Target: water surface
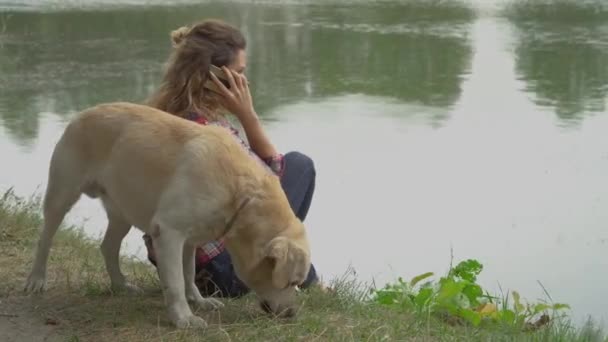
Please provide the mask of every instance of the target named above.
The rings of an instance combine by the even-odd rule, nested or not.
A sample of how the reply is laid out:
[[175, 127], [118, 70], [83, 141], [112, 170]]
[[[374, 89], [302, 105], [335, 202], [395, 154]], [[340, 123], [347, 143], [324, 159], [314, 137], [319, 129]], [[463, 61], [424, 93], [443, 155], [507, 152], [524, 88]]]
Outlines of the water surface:
[[[342, 275], [351, 265], [362, 280], [375, 280], [379, 285], [398, 276], [410, 277], [426, 271], [445, 272], [453, 249], [454, 259], [476, 258], [486, 265], [480, 281], [491, 290], [517, 289], [528, 299], [545, 297], [537, 281], [541, 281], [555, 300], [572, 304], [577, 320], [589, 315], [607, 321], [605, 292], [608, 284], [608, 181], [607, 116], [608, 68], [608, 9], [599, 1], [526, 2], [480, 1], [431, 5], [423, 1], [323, 1], [207, 2], [197, 5], [184, 0], [168, 6], [159, 1], [0, 1], [0, 155], [0, 189], [12, 186], [24, 196], [44, 189], [50, 153], [68, 119], [79, 110], [104, 101], [143, 101], [157, 85], [165, 58], [170, 50], [168, 31], [204, 17], [221, 17], [240, 27], [249, 39], [249, 71], [257, 110], [264, 119], [273, 142], [283, 151], [299, 150], [314, 158], [317, 168], [317, 190], [307, 223], [312, 241], [313, 260], [325, 278]], [[83, 198], [68, 217], [71, 222], [82, 223], [89, 234], [98, 236], [107, 222], [98, 202]], [[124, 246], [129, 253], [144, 257], [141, 233], [132, 231]]]

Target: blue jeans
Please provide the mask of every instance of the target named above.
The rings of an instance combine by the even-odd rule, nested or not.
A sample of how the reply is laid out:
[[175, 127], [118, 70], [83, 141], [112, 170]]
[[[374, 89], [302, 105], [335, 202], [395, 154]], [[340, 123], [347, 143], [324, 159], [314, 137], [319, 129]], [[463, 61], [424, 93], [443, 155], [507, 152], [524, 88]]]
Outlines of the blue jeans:
[[[285, 166], [284, 173], [281, 179], [281, 184], [293, 211], [300, 220], [304, 221], [310, 207], [315, 187], [316, 172], [313, 161], [307, 156], [299, 152], [290, 152], [284, 155]], [[196, 271], [197, 276], [196, 283], [199, 290], [203, 296], [238, 297], [246, 294], [250, 291], [245, 284], [238, 278], [234, 270], [230, 254], [225, 250], [213, 259], [209, 263]], [[307, 278], [300, 288], [306, 288], [318, 281], [315, 267], [311, 265]]]

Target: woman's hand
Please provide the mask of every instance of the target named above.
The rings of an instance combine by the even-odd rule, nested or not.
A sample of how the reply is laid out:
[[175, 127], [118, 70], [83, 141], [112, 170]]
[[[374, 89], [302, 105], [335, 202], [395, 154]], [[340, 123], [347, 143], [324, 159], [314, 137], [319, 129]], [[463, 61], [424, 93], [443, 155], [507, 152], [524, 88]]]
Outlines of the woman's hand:
[[222, 68], [228, 79], [230, 86], [230, 90], [219, 80], [215, 74], [211, 73], [211, 78], [220, 90], [223, 96], [221, 103], [224, 108], [236, 116], [242, 124], [243, 123], [251, 119], [258, 119], [254, 109], [251, 94], [248, 86], [248, 82], [245, 76], [223, 66]]
[[238, 118], [246, 133], [250, 147], [259, 157], [263, 159], [276, 156], [278, 153], [266, 135], [254, 109], [251, 96], [246, 77], [229, 69], [224, 66], [223, 69], [229, 79], [230, 89], [226, 88], [222, 82], [213, 73], [211, 76], [216, 85], [222, 93], [223, 97], [222, 105], [227, 110], [234, 114]]

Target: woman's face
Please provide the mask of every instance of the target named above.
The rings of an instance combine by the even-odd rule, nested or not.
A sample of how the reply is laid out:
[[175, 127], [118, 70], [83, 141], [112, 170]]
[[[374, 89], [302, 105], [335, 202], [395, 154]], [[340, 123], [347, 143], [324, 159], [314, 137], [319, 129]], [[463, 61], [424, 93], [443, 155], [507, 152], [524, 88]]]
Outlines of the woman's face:
[[231, 64], [227, 65], [228, 68], [240, 74], [243, 74], [246, 68], [246, 65], [247, 59], [245, 50], [241, 49], [242, 50], [238, 50], [234, 60]]

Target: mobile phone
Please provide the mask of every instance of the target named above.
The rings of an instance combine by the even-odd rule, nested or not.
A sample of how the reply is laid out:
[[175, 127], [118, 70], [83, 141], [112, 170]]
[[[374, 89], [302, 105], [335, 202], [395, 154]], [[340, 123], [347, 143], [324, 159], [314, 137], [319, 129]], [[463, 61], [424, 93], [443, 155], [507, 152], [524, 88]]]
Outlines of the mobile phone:
[[[230, 89], [230, 82], [229, 84], [228, 78], [225, 73], [222, 69], [212, 64], [211, 64], [209, 69], [209, 73], [211, 73], [215, 75], [226, 88]], [[221, 93], [221, 91], [216, 85], [212, 78], [210, 76], [204, 85], [206, 88], [216, 92]]]

